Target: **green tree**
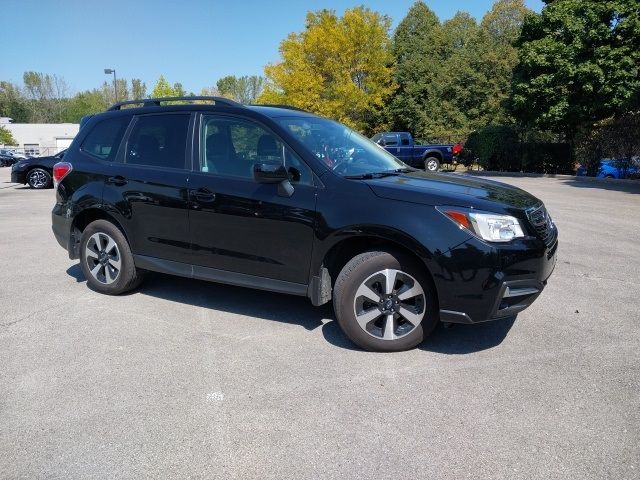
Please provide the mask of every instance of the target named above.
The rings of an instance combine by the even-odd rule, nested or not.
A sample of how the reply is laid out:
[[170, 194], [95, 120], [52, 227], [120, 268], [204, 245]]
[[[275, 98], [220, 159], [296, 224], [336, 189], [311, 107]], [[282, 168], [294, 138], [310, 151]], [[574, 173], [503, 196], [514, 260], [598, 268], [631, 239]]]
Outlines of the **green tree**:
[[173, 84], [173, 91], [175, 96], [182, 96], [180, 97], [186, 96], [186, 92], [181, 83], [177, 82]]
[[0, 116], [12, 118], [17, 123], [27, 123], [29, 120], [30, 114], [26, 104], [26, 100], [19, 87], [9, 82], [4, 81], [0, 81]]
[[113, 91], [111, 91], [110, 98], [105, 98], [103, 89], [93, 89], [93, 90], [78, 93], [68, 101], [67, 105], [64, 112], [63, 121], [71, 123], [79, 123], [82, 117], [92, 114], [98, 113], [105, 110], [111, 103], [110, 101], [113, 97]]
[[518, 43], [520, 48], [513, 83], [512, 106], [514, 114], [522, 123], [564, 132], [571, 141], [579, 130], [605, 118], [638, 110], [640, 106], [640, 11], [638, 0], [547, 0], [541, 14], [528, 14]]
[[473, 47], [476, 54], [472, 67], [479, 75], [481, 82], [476, 89], [479, 110], [477, 126], [508, 124], [514, 124], [508, 112], [508, 103], [511, 93], [513, 71], [518, 62], [518, 51], [515, 45], [519, 37], [526, 15], [531, 12], [524, 4], [523, 0], [498, 0], [482, 19], [478, 35]]
[[2, 126], [0, 126], [0, 144], [5, 145], [16, 145], [17, 143], [11, 132], [9, 130]]
[[464, 12], [459, 12], [451, 19], [441, 24], [435, 14], [421, 1], [416, 2], [399, 25], [394, 36], [394, 50], [397, 66], [395, 74], [399, 88], [390, 107], [394, 128], [413, 131], [414, 135], [432, 140], [455, 141], [463, 139], [470, 131], [490, 125], [510, 123], [506, 102], [510, 94], [512, 71], [517, 62], [517, 50], [513, 44], [518, 37], [527, 10], [522, 0], [497, 0], [478, 25], [473, 17]]
[[131, 94], [133, 100], [137, 100], [146, 98], [146, 84], [139, 79], [131, 79], [131, 90], [132, 96]]
[[261, 93], [264, 86], [264, 78], [260, 76], [244, 76], [240, 77], [232, 76], [225, 76], [216, 82], [217, 92], [221, 95], [230, 98], [242, 104], [250, 104], [254, 103]]
[[170, 85], [163, 75], [160, 76], [152, 91], [151, 96], [153, 98], [171, 97], [178, 96], [175, 88]]
[[66, 83], [62, 77], [38, 72], [29, 71], [24, 73], [23, 78], [24, 88], [26, 99], [26, 105], [30, 112], [30, 121], [36, 123], [56, 123], [61, 121], [65, 105], [65, 101], [68, 89]]
[[482, 88], [483, 80], [481, 74], [476, 67], [477, 58], [476, 45], [479, 27], [474, 18], [465, 12], [458, 12], [453, 18], [443, 23], [442, 40], [442, 62], [439, 70], [453, 74], [442, 74], [434, 79], [438, 114], [436, 131], [442, 131], [443, 141], [459, 141], [465, 138], [469, 132], [484, 125], [481, 118], [480, 98], [483, 94]]
[[282, 61], [265, 67], [267, 82], [265, 89], [258, 99], [259, 103], [288, 104], [309, 110], [318, 114], [334, 118], [353, 127], [371, 132], [371, 118], [377, 115], [394, 89], [392, 74], [392, 57], [389, 35], [390, 19], [361, 6], [346, 10], [343, 17], [338, 17], [334, 11], [324, 10], [307, 13], [305, 30], [301, 33], [291, 33], [280, 45]]
[[438, 81], [438, 77], [445, 74], [442, 70], [443, 40], [441, 24], [434, 12], [422, 1], [417, 1], [410, 9], [395, 31], [393, 39], [393, 53], [395, 57], [396, 66], [394, 75], [398, 88], [390, 105], [389, 112], [395, 129], [412, 131], [416, 137], [431, 137], [443, 134], [438, 118], [441, 112]]

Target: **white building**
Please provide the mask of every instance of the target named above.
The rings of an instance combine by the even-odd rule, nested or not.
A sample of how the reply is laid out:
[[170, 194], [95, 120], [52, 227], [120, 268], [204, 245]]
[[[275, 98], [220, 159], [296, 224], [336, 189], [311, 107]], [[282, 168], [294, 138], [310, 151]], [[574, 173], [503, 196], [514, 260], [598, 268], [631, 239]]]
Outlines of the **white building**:
[[10, 131], [17, 143], [14, 147], [20, 152], [30, 155], [42, 156], [47, 155], [53, 155], [68, 147], [79, 130], [79, 124], [64, 123], [60, 124], [34, 124], [2, 123], [2, 127]]

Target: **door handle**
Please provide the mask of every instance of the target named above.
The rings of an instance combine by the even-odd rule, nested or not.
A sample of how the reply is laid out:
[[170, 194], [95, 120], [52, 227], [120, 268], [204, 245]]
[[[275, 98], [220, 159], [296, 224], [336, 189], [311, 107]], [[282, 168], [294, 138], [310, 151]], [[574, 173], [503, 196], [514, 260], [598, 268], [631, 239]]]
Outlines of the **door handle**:
[[203, 187], [196, 190], [192, 192], [193, 197], [199, 202], [208, 203], [214, 202], [216, 197], [215, 193], [207, 188]]
[[122, 186], [127, 184], [127, 182], [126, 178], [120, 175], [109, 177], [108, 176], [107, 183], [112, 184], [119, 186]]

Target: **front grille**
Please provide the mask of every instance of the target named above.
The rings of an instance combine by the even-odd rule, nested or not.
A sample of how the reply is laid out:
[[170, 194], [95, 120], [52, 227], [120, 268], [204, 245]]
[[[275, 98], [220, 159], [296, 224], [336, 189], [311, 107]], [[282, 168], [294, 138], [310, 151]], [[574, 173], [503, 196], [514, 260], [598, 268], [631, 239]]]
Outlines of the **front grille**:
[[551, 246], [557, 238], [557, 231], [554, 223], [543, 204], [526, 210], [527, 217], [537, 236], [544, 241], [547, 246]]

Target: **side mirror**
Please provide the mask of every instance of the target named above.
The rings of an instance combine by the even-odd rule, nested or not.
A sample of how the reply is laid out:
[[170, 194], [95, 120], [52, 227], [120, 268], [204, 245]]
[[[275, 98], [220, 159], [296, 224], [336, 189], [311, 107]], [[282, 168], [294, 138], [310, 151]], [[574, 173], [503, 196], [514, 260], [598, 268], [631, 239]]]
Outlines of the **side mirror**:
[[262, 162], [260, 163], [256, 163], [253, 168], [254, 178], [258, 183], [275, 184], [289, 179], [289, 175], [283, 164], [279, 163], [272, 163]]
[[385, 140], [381, 138], [381, 139], [378, 140], [377, 143], [379, 146], [384, 147], [386, 144]]

